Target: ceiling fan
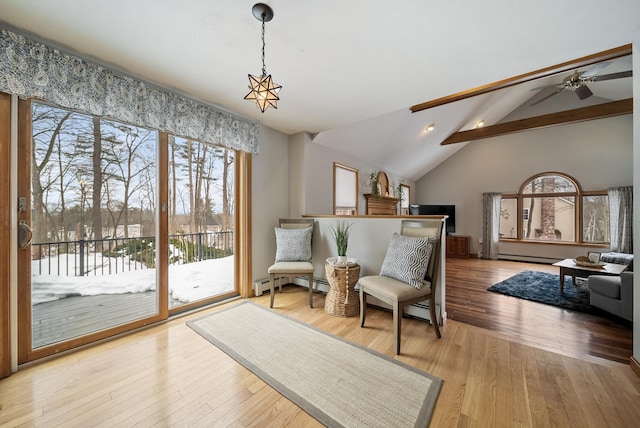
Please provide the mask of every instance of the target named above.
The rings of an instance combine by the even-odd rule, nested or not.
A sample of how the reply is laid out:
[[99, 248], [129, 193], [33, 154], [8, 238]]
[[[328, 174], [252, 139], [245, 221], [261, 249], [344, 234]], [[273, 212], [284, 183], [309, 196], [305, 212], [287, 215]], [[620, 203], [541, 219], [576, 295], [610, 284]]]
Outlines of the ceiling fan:
[[535, 88], [531, 91], [549, 88], [557, 88], [552, 92], [541, 99], [529, 105], [532, 106], [536, 105], [563, 91], [568, 90], [574, 91], [580, 100], [586, 99], [594, 94], [588, 87], [586, 83], [608, 80], [623, 78], [632, 76], [632, 70], [600, 75], [595, 75], [601, 70], [611, 64], [611, 62], [603, 62], [597, 64], [582, 72], [577, 70], [563, 79], [562, 83], [555, 85], [549, 85]]

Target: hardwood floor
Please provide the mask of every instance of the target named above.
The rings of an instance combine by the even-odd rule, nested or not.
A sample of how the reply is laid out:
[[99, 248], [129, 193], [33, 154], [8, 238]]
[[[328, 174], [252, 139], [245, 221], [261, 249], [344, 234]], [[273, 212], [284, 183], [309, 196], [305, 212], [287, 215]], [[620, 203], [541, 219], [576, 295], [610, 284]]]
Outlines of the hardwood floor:
[[[461, 287], [451, 286], [459, 301], [448, 304], [449, 320], [442, 329], [442, 338], [437, 340], [431, 326], [423, 321], [407, 318], [402, 324], [402, 354], [396, 359], [443, 378], [444, 382], [431, 422], [431, 427], [518, 426], [635, 427], [640, 419], [640, 380], [627, 365], [590, 355], [572, 356], [579, 345], [562, 346], [562, 337], [549, 344], [544, 337], [535, 338], [534, 332], [549, 329], [564, 336], [577, 335], [579, 322], [565, 312], [550, 312], [499, 300], [471, 284], [474, 276], [488, 276], [481, 281], [494, 281], [477, 260], [466, 263], [449, 263], [451, 272], [448, 282], [459, 282]], [[210, 426], [286, 426], [293, 427], [320, 426], [315, 420], [185, 325], [185, 321], [203, 316], [235, 302], [179, 318], [109, 341], [22, 368], [14, 375], [0, 381], [0, 426], [127, 427]], [[367, 328], [359, 328], [357, 317], [339, 318], [328, 315], [323, 309], [324, 295], [314, 294], [314, 309], [308, 307], [306, 290], [299, 287], [286, 287], [277, 297], [274, 310], [393, 357], [392, 317], [391, 313], [373, 308], [368, 311]], [[497, 265], [497, 274], [502, 280], [519, 268], [515, 264]], [[456, 320], [464, 316], [486, 322], [492, 330], [477, 327]], [[477, 306], [466, 303], [465, 288], [487, 301]], [[266, 294], [252, 300], [268, 308], [270, 297]], [[511, 314], [514, 324], [496, 319], [500, 313]]]
[[632, 323], [602, 311], [596, 311], [597, 315], [581, 313], [486, 291], [489, 286], [506, 279], [524, 270], [534, 270], [558, 274], [558, 268], [550, 265], [495, 260], [463, 259], [447, 258], [447, 275], [446, 306], [448, 319], [459, 321], [499, 333], [510, 340], [570, 356], [581, 358], [603, 358], [628, 364], [632, 355]]

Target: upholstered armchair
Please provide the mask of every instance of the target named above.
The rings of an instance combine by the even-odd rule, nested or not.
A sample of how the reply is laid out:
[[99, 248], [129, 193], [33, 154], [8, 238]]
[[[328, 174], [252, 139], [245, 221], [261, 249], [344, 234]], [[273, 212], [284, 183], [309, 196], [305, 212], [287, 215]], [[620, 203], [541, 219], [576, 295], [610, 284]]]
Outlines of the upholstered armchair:
[[441, 220], [403, 220], [400, 234], [393, 234], [379, 275], [373, 275], [360, 278], [359, 282], [360, 312], [360, 327], [364, 327], [366, 316], [367, 296], [372, 296], [391, 306], [393, 312], [394, 338], [394, 349], [396, 354], [400, 354], [401, 323], [404, 313], [404, 308], [412, 304], [424, 301], [429, 303], [430, 319], [436, 337], [441, 338], [436, 310], [436, 286], [441, 254], [440, 249], [443, 224]]
[[633, 272], [624, 272], [619, 276], [591, 275], [588, 279], [588, 284], [590, 291], [590, 304], [632, 322], [633, 318]]
[[297, 276], [304, 276], [307, 278], [309, 287], [309, 306], [313, 309], [313, 278], [314, 268], [311, 262], [312, 252], [312, 239], [314, 223], [314, 219], [279, 219], [279, 227], [275, 228], [276, 240], [276, 254], [275, 263], [268, 268], [270, 292], [270, 309], [274, 304], [275, 284], [278, 280], [278, 287], [281, 292], [283, 277], [291, 278]]

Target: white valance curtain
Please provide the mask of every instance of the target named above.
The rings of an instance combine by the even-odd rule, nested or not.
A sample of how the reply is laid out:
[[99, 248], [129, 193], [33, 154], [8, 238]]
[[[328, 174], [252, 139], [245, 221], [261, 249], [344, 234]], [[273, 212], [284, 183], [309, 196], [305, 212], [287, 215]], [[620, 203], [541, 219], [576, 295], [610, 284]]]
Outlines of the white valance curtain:
[[610, 237], [611, 251], [616, 252], [629, 254], [633, 253], [633, 232], [632, 228], [633, 218], [633, 186], [609, 188], [608, 193], [610, 221]]
[[492, 192], [483, 193], [483, 231], [482, 254], [482, 258], [487, 259], [498, 259], [499, 251], [499, 235], [500, 223], [501, 193]]
[[191, 99], [153, 86], [143, 81], [119, 74], [114, 71], [60, 51], [7, 30], [0, 29], [0, 90], [24, 98], [36, 97], [63, 107], [159, 130], [179, 136], [246, 152], [257, 153], [259, 126], [255, 124]]

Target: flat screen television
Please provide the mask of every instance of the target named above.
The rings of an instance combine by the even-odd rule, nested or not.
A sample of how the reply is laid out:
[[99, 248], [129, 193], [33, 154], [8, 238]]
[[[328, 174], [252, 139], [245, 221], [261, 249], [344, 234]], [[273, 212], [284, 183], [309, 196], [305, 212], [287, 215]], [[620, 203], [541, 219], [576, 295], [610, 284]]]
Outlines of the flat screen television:
[[448, 217], [446, 220], [446, 233], [451, 234], [455, 233], [455, 205], [431, 205], [413, 204], [409, 204], [409, 215], [447, 215]]

